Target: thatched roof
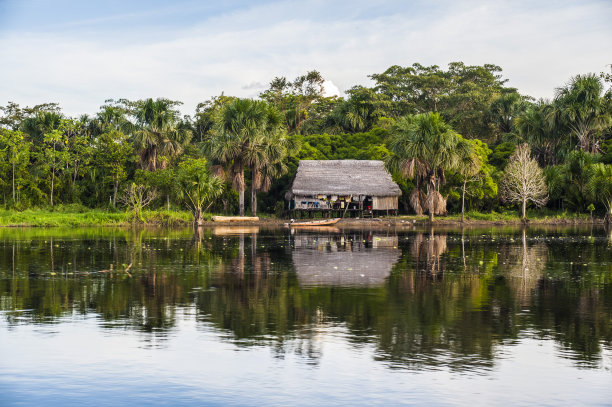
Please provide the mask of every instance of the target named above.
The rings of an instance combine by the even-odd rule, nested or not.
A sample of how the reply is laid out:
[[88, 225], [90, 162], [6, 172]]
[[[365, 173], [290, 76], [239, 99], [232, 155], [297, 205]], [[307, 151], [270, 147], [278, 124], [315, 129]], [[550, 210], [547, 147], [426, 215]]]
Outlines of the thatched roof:
[[350, 195], [387, 196], [401, 196], [401, 190], [393, 181], [390, 174], [386, 170], [382, 161], [372, 160], [302, 160], [299, 164], [298, 170], [290, 192], [294, 195], [314, 195], [321, 194], [346, 196]]

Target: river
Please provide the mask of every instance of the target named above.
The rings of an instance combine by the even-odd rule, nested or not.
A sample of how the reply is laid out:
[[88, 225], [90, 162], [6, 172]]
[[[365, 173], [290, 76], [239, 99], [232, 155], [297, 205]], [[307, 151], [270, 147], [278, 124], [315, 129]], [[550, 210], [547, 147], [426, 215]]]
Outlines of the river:
[[262, 229], [255, 227], [222, 227], [202, 229], [0, 229], [0, 406], [241, 405], [417, 405], [440, 406], [469, 405], [612, 405], [612, 243], [610, 234], [599, 228], [519, 228], [370, 230], [324, 227], [312, 230]]

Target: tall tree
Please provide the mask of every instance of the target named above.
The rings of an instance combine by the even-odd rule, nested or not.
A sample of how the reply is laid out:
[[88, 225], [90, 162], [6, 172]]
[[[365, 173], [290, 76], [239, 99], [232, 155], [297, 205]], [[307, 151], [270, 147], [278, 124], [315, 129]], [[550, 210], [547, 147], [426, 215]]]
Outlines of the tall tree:
[[578, 139], [578, 146], [581, 150], [593, 153], [598, 152], [600, 141], [598, 137], [601, 131], [612, 123], [612, 113], [609, 99], [603, 96], [604, 88], [600, 78], [594, 74], [574, 76], [567, 85], [556, 90], [554, 105], [555, 111], [566, 126], [570, 129], [572, 135]]
[[102, 182], [105, 186], [112, 185], [112, 201], [113, 207], [116, 207], [119, 187], [120, 183], [127, 178], [127, 173], [126, 169], [128, 161], [132, 155], [133, 150], [126, 135], [118, 130], [111, 130], [96, 137], [94, 145], [94, 164], [102, 177]]
[[265, 126], [266, 116], [265, 102], [257, 101], [250, 99], [235, 99], [224, 107], [215, 117], [215, 125], [210, 137], [204, 145], [204, 151], [212, 160], [218, 162], [226, 171], [233, 186], [239, 192], [239, 215], [244, 217], [244, 195], [246, 184], [244, 170], [249, 164], [249, 153], [252, 148], [251, 146]]
[[[469, 155], [466, 151], [469, 147], [466, 143], [462, 143], [459, 135], [443, 121], [438, 113], [426, 113], [399, 118], [391, 131], [390, 150], [395, 154], [390, 160], [391, 167], [397, 169], [405, 176], [421, 178], [426, 184], [427, 191], [426, 198], [426, 204], [430, 221], [433, 221], [435, 212], [445, 212], [445, 201], [438, 190], [445, 179], [444, 171], [455, 169], [459, 162], [460, 157]], [[436, 210], [438, 206], [444, 206], [443, 210]]]
[[496, 141], [502, 139], [504, 136], [515, 132], [515, 121], [526, 108], [528, 105], [518, 92], [511, 91], [503, 93], [493, 100], [489, 108], [489, 111], [487, 119], [493, 128], [493, 137]]
[[270, 188], [272, 180], [284, 175], [287, 171], [286, 158], [290, 155], [296, 153], [299, 148], [299, 144], [295, 138], [289, 138], [283, 125], [280, 112], [273, 105], [266, 105], [266, 124], [253, 142], [249, 144], [248, 160], [250, 165], [252, 179], [251, 186], [251, 208], [252, 216], [257, 216], [257, 191], [267, 192]]
[[607, 224], [612, 222], [612, 165], [606, 165], [602, 163], [596, 163], [593, 167], [588, 184], [588, 189], [593, 200], [597, 202], [602, 202], [606, 210], [606, 214], [605, 218]]
[[34, 107], [21, 107], [16, 103], [12, 102], [8, 102], [6, 106], [0, 106], [0, 111], [4, 112], [0, 118], [0, 126], [10, 129], [15, 130], [21, 129], [25, 121], [36, 116], [40, 113], [47, 112], [59, 114], [60, 113], [60, 109], [57, 103], [45, 103], [33, 106]]
[[475, 141], [463, 139], [459, 135], [461, 147], [457, 149], [459, 154], [457, 164], [457, 171], [460, 175], [462, 180], [461, 207], [461, 222], [464, 222], [465, 206], [465, 199], [468, 183], [476, 181], [476, 178], [482, 170], [483, 163], [478, 155], [476, 150], [479, 146]]
[[152, 171], [159, 168], [165, 168], [173, 158], [181, 154], [185, 146], [191, 140], [192, 132], [180, 119], [179, 112], [175, 108], [182, 103], [161, 98], [154, 100], [150, 98], [130, 103], [132, 113], [136, 120], [136, 127], [134, 141], [135, 147], [139, 154], [142, 168]]
[[524, 143], [528, 143], [540, 164], [545, 165], [555, 165], [565, 157], [572, 148], [563, 125], [552, 104], [544, 100], [539, 100], [538, 102], [530, 104], [523, 112], [518, 115], [514, 121], [517, 139]]
[[38, 156], [38, 165], [42, 168], [44, 173], [49, 177], [50, 205], [52, 208], [54, 205], [54, 195], [56, 188], [56, 181], [66, 168], [69, 161], [69, 155], [66, 149], [67, 139], [66, 134], [63, 128], [60, 128], [44, 133], [42, 144], [40, 144]]
[[24, 140], [24, 134], [20, 131], [0, 128], [0, 152], [2, 155], [0, 158], [0, 162], [7, 163], [10, 168], [11, 188], [12, 200], [14, 204], [16, 201], [16, 186], [17, 172], [20, 168], [22, 169], [29, 164], [29, 155], [32, 144]]
[[250, 99], [235, 99], [223, 108], [216, 117], [215, 126], [210, 139], [205, 143], [204, 148], [207, 155], [224, 167], [234, 187], [239, 192], [239, 210], [240, 216], [244, 216], [245, 168], [250, 168], [252, 179], [252, 210], [256, 212], [256, 191], [264, 185], [266, 178], [273, 174], [272, 170], [285, 156], [287, 139], [282, 122], [282, 118], [276, 108], [269, 105], [264, 101], [257, 101]]
[[22, 131], [28, 135], [30, 140], [36, 143], [42, 142], [45, 134], [60, 128], [63, 118], [62, 114], [57, 111], [37, 111], [36, 113], [28, 117], [22, 122], [21, 127]]
[[284, 121], [285, 128], [292, 133], [300, 133], [305, 121], [309, 118], [309, 113], [315, 103], [323, 97], [324, 89], [324, 79], [318, 71], [314, 70], [297, 77], [292, 81], [288, 81], [286, 77], [277, 77], [272, 80], [268, 89], [261, 93], [260, 97], [264, 100], [276, 106], [282, 114]]

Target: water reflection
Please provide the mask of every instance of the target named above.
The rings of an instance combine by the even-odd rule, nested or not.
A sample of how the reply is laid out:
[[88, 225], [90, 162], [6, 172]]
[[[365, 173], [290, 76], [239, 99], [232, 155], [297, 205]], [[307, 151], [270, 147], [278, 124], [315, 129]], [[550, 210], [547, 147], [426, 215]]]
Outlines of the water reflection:
[[390, 274], [393, 266], [399, 260], [401, 253], [398, 247], [398, 236], [371, 232], [356, 231], [348, 232], [333, 231], [323, 234], [298, 231], [294, 231], [291, 236], [291, 255], [300, 285], [305, 286], [333, 285], [338, 286], [381, 286]]
[[0, 309], [10, 326], [35, 323], [44, 326], [79, 316], [96, 315], [106, 329], [138, 330], [146, 342], [163, 347], [163, 339], [174, 332], [179, 322], [191, 318], [203, 327], [213, 327], [228, 341], [238, 346], [268, 346], [279, 358], [291, 351], [316, 364], [323, 351], [319, 340], [333, 329], [344, 327], [349, 343], [374, 345], [376, 359], [392, 368], [433, 369], [444, 366], [457, 370], [493, 367], [499, 350], [524, 337], [555, 340], [561, 348], [560, 357], [569, 357], [586, 367], [598, 368], [603, 348], [612, 344], [611, 256], [605, 231], [584, 233], [537, 230], [427, 230], [397, 233], [392, 231], [300, 231], [217, 228], [175, 231], [103, 229], [51, 230], [0, 230]]

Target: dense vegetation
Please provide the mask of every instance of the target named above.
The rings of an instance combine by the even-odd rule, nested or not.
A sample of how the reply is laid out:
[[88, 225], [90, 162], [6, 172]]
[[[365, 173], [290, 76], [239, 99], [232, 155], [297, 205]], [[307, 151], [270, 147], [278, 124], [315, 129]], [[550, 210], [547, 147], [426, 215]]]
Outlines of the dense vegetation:
[[[470, 66], [454, 61], [446, 69], [436, 66], [392, 66], [384, 72], [370, 75], [374, 86], [356, 86], [346, 91], [346, 97], [324, 97], [324, 78], [315, 70], [293, 80], [275, 78], [257, 101], [222, 95], [198, 104], [193, 116], [181, 116], [178, 101], [159, 99], [106, 101], [95, 116], [67, 117], [55, 102], [25, 108], [11, 102], [0, 108], [0, 202], [6, 210], [65, 207], [102, 209], [110, 212], [126, 207], [138, 218], [145, 208], [188, 209], [199, 219], [205, 211], [244, 214], [246, 207], [253, 212], [281, 213], [286, 206], [283, 193], [288, 189], [300, 159], [384, 159], [402, 189], [401, 212], [433, 215], [469, 211], [504, 211], [521, 201], [504, 197], [501, 180], [510, 161], [517, 169], [515, 147], [524, 144], [542, 171], [532, 172], [545, 179], [546, 193], [537, 200], [525, 200], [556, 210], [608, 214], [612, 209], [612, 79], [609, 73], [577, 75], [556, 90], [554, 100], [536, 100], [507, 85], [498, 65]], [[250, 202], [245, 202], [245, 191], [251, 192]], [[197, 191], [189, 185], [202, 185]]]

